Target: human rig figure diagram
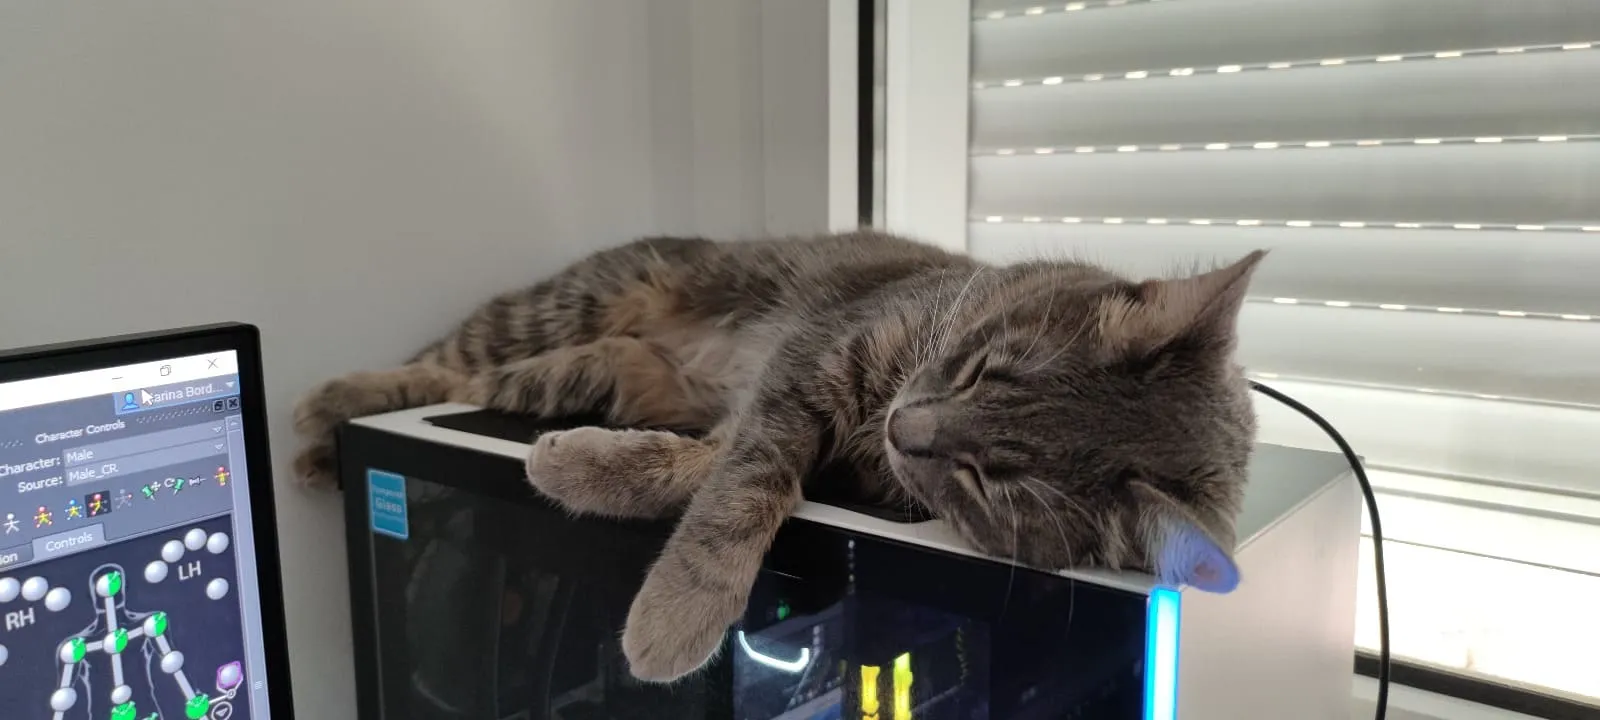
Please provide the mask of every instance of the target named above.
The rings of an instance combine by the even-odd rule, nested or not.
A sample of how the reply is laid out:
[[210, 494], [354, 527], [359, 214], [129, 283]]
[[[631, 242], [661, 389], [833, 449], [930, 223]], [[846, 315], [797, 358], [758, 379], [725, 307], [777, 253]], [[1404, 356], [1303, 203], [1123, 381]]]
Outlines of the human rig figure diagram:
[[[189, 720], [227, 720], [234, 715], [232, 703], [245, 681], [242, 662], [227, 662], [216, 669], [214, 696], [195, 687], [186, 671], [184, 653], [175, 647], [168, 634], [172, 620], [165, 611], [140, 612], [129, 608], [129, 582], [122, 565], [107, 562], [94, 569], [88, 578], [89, 592], [96, 605], [95, 620], [83, 630], [64, 639], [56, 648], [60, 681], [47, 697], [52, 720], [81, 717], [116, 720], [179, 720], [157, 707], [140, 707], [130, 680], [144, 677], [152, 686], [147, 690], [151, 705], [155, 703], [154, 684], [171, 682], [184, 696], [183, 717]], [[181, 540], [171, 540], [161, 547], [161, 556], [144, 567], [143, 578], [152, 586], [166, 579], [172, 565], [179, 563], [186, 553], [205, 550], [218, 555], [228, 549], [229, 537], [221, 532], [209, 534], [199, 528], [189, 530]], [[72, 605], [72, 593], [64, 587], [48, 588], [49, 583], [39, 576], [19, 583], [14, 579], [0, 579], [0, 600], [11, 594], [26, 600], [43, 600], [47, 610], [58, 613]], [[230, 591], [227, 579], [215, 578], [204, 584], [205, 595], [212, 601], [222, 600]], [[102, 663], [109, 665], [110, 687], [96, 692], [90, 683], [93, 675], [105, 676], [105, 672], [90, 672]], [[109, 701], [109, 714], [91, 708], [103, 701]]]

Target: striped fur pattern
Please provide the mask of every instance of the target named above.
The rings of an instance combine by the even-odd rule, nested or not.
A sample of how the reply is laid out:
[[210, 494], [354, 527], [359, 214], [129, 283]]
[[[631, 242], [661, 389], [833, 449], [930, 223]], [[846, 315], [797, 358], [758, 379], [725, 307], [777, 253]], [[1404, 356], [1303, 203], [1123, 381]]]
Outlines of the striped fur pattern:
[[[1236, 318], [1260, 252], [1224, 268], [1174, 279], [1133, 280], [1078, 262], [1035, 262], [999, 268], [896, 237], [861, 231], [826, 237], [719, 243], [699, 239], [651, 238], [598, 253], [539, 284], [493, 298], [450, 335], [399, 368], [337, 378], [311, 393], [297, 408], [296, 426], [306, 443], [295, 467], [308, 484], [333, 483], [332, 430], [351, 417], [451, 399], [544, 416], [601, 411], [617, 424], [658, 429], [619, 431], [587, 427], [538, 437], [526, 463], [533, 486], [575, 512], [614, 517], [682, 517], [636, 598], [622, 640], [633, 673], [646, 681], [672, 681], [704, 665], [743, 610], [764, 553], [784, 520], [815, 483], [848, 484], [830, 491], [889, 506], [928, 509], [981, 549], [1039, 567], [1151, 568], [1169, 579], [1225, 590], [1255, 421], [1242, 374], [1233, 362]], [[824, 463], [850, 472], [813, 473]]]

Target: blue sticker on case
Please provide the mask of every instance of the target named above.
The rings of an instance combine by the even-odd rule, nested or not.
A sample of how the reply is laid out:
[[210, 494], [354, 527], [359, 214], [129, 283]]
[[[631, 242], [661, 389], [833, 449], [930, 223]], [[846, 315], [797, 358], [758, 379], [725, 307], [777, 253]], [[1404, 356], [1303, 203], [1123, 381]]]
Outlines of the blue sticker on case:
[[404, 476], [369, 468], [367, 473], [371, 526], [373, 532], [402, 540], [409, 539], [409, 530], [407, 510], [407, 499]]

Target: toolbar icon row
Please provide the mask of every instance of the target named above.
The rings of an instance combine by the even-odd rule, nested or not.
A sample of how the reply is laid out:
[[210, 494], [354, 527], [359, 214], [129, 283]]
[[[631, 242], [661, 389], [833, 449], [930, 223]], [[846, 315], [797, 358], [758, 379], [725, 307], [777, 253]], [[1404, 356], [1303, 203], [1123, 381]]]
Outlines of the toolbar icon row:
[[[130, 490], [125, 488], [114, 492], [102, 490], [87, 494], [82, 499], [70, 498], [60, 512], [59, 519], [64, 522], [79, 519], [96, 518], [119, 510], [133, 507], [139, 496], [148, 501], [155, 501], [163, 494], [176, 495], [209, 482], [225, 488], [233, 478], [226, 466], [218, 466], [212, 474], [189, 477], [170, 477], [153, 481]], [[52, 527], [58, 522], [58, 514], [48, 506], [40, 505], [33, 513], [30, 520], [35, 529]], [[21, 533], [25, 521], [8, 511], [0, 525], [0, 534], [7, 535]]]

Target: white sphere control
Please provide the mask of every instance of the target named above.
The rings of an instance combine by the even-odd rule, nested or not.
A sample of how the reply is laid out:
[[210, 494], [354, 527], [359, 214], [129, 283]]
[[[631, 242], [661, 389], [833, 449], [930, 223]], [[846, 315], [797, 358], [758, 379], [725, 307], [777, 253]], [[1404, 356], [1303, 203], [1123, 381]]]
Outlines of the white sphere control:
[[198, 551], [206, 545], [208, 539], [207, 534], [202, 530], [197, 528], [191, 530], [185, 535], [183, 543], [187, 550], [192, 551]]
[[160, 660], [160, 666], [163, 672], [170, 674], [175, 674], [183, 668], [185, 659], [182, 653], [174, 650], [162, 656]]
[[4, 645], [0, 645], [0, 667], [4, 666], [8, 658], [8, 650]]
[[119, 685], [113, 689], [111, 696], [111, 700], [114, 705], [120, 705], [127, 702], [132, 699], [133, 691], [131, 687], [127, 685]]
[[77, 695], [74, 689], [68, 687], [58, 689], [51, 694], [50, 699], [50, 705], [52, 709], [57, 712], [64, 712], [69, 710], [77, 703]]
[[31, 577], [22, 583], [21, 590], [21, 595], [24, 600], [31, 602], [35, 602], [43, 598], [49, 590], [49, 584], [43, 577]]
[[49, 590], [45, 597], [45, 605], [48, 610], [52, 612], [60, 612], [70, 606], [72, 596], [70, 590], [60, 587]]
[[231, 688], [237, 686], [242, 678], [242, 669], [240, 665], [236, 664], [230, 664], [223, 667], [218, 673], [217, 679], [219, 687]]
[[229, 538], [226, 534], [218, 532], [210, 535], [206, 543], [206, 549], [213, 554], [220, 554], [226, 551], [229, 546], [230, 542]]
[[213, 600], [220, 600], [228, 594], [229, 588], [229, 583], [224, 579], [219, 578], [211, 581], [206, 585], [206, 593], [209, 598]]
[[117, 571], [109, 571], [97, 578], [95, 582], [95, 590], [98, 595], [103, 598], [108, 598], [116, 595], [121, 592], [123, 580], [121, 573]]
[[177, 540], [173, 540], [166, 543], [163, 547], [161, 553], [161, 559], [168, 563], [176, 563], [180, 561], [185, 553], [185, 547], [183, 543]]
[[153, 561], [146, 566], [144, 573], [144, 577], [148, 583], [155, 584], [162, 582], [167, 578], [169, 570], [167, 563], [162, 561]]
[[0, 578], [0, 603], [8, 603], [13, 601], [20, 596], [21, 590], [21, 584], [17, 579], [9, 578]]

